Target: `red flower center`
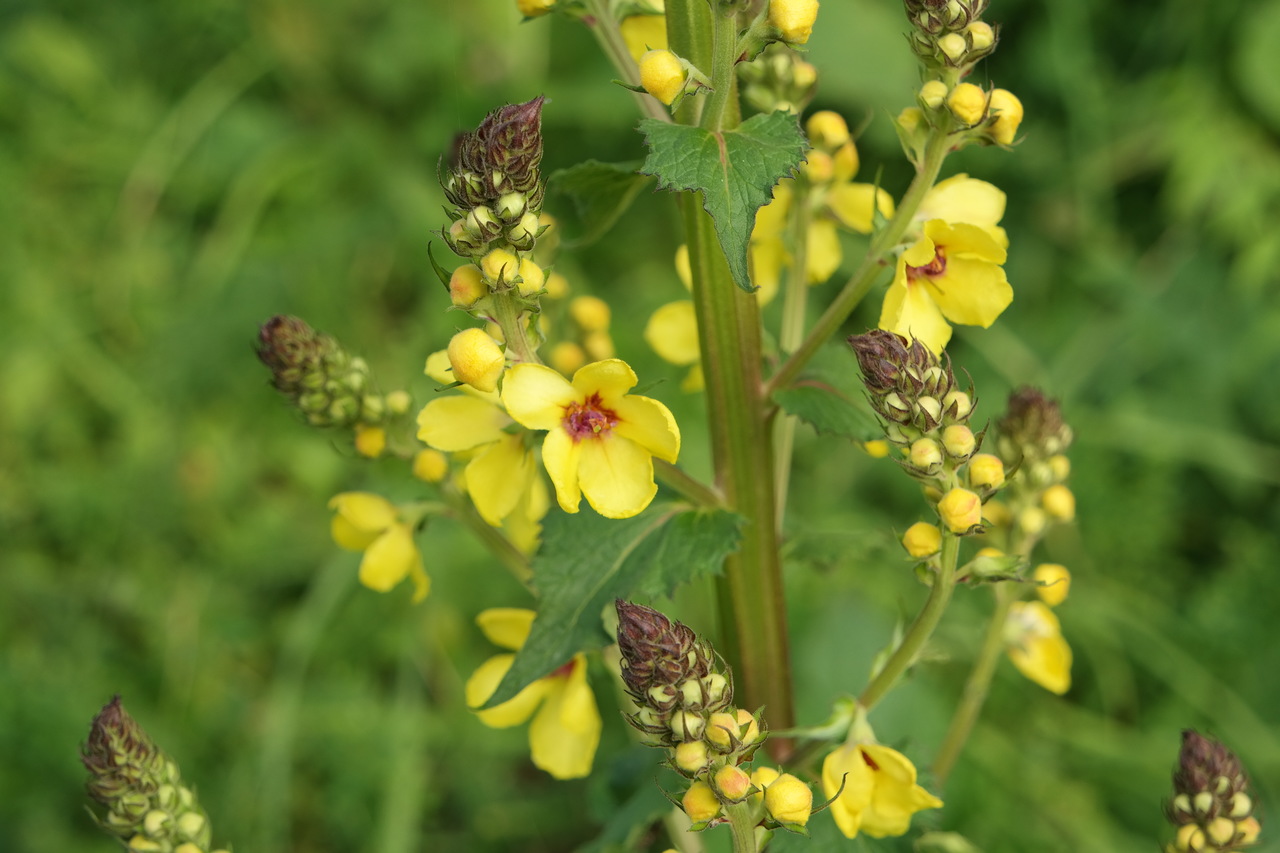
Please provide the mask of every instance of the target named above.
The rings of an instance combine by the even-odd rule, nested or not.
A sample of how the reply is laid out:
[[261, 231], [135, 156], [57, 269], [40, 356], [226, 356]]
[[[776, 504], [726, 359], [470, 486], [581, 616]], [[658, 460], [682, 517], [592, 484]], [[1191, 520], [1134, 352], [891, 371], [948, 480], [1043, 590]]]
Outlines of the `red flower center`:
[[581, 403], [572, 403], [565, 407], [565, 412], [562, 422], [565, 429], [576, 442], [586, 438], [593, 438], [606, 436], [620, 420], [615, 412], [604, 407], [598, 393], [592, 395]]
[[930, 263], [917, 267], [906, 265], [907, 278], [914, 279], [927, 277], [932, 278], [942, 275], [946, 270], [946, 261], [945, 248], [941, 246], [935, 246], [935, 257]]
[[863, 759], [867, 766], [874, 771], [879, 771], [880, 769], [879, 765], [870, 757], [865, 750], [860, 750]]

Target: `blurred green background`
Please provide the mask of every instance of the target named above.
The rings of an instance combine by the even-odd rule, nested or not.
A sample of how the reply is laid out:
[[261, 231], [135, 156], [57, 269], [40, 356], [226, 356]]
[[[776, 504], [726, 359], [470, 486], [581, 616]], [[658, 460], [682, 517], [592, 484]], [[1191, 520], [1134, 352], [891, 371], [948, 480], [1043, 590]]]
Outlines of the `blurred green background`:
[[[630, 748], [597, 672], [607, 726], [595, 780], [557, 784], [528, 764], [525, 729], [487, 731], [463, 708], [462, 683], [491, 650], [471, 622], [480, 609], [528, 600], [459, 528], [437, 523], [420, 540], [436, 585], [424, 606], [357, 587], [354, 556], [330, 545], [325, 501], [344, 488], [413, 495], [402, 465], [356, 461], [341, 437], [307, 431], [269, 387], [251, 348], [258, 324], [274, 313], [297, 313], [367, 356], [386, 388], [403, 385], [428, 398], [421, 363], [456, 327], [426, 260], [430, 231], [443, 225], [434, 165], [453, 137], [497, 105], [545, 93], [546, 168], [643, 156], [633, 107], [583, 29], [560, 19], [521, 25], [513, 2], [425, 0], [188, 0], [128, 6], [76, 0], [9, 0], [0, 11], [0, 746], [0, 851], [111, 850], [84, 812], [78, 749], [98, 708], [115, 693], [198, 785], [219, 839], [245, 851], [569, 850], [592, 838], [619, 798], [657, 777], [656, 754]], [[1035, 381], [1059, 399], [1079, 438], [1073, 456], [1080, 523], [1052, 538], [1041, 554], [1073, 569], [1076, 586], [1059, 614], [1076, 654], [1074, 689], [1058, 699], [1001, 665], [985, 718], [945, 792], [947, 807], [916, 822], [965, 833], [987, 851], [1148, 850], [1167, 835], [1160, 812], [1182, 727], [1198, 726], [1237, 748], [1254, 777], [1265, 830], [1280, 788], [1279, 536], [1280, 174], [1280, 3], [995, 0], [986, 19], [1003, 24], [1001, 49], [978, 73], [1024, 100], [1026, 141], [1013, 153], [970, 148], [948, 164], [1006, 189], [1015, 303], [993, 330], [960, 330], [951, 355], [978, 382], [983, 418], [996, 418], [1012, 385]], [[898, 615], [911, 613], [922, 594], [892, 540], [924, 511], [915, 489], [886, 463], [801, 429], [788, 564], [801, 717], [816, 723], [837, 695], [857, 690]], [[678, 234], [670, 198], [644, 193], [607, 240], [558, 259], [574, 288], [612, 301], [618, 349], [681, 417], [690, 469], [708, 468], [700, 404], [643, 345], [639, 318], [682, 293], [670, 265]], [[908, 103], [917, 81], [893, 0], [825, 2], [809, 55], [823, 74], [816, 106], [874, 120], [860, 142], [864, 173], [900, 193], [907, 176], [886, 118]], [[938, 658], [876, 712], [877, 733], [924, 764], [940, 739], [990, 601], [984, 591], [961, 593], [935, 644]], [[695, 628], [710, 629], [704, 608], [684, 605]], [[847, 330], [875, 323], [874, 298]]]

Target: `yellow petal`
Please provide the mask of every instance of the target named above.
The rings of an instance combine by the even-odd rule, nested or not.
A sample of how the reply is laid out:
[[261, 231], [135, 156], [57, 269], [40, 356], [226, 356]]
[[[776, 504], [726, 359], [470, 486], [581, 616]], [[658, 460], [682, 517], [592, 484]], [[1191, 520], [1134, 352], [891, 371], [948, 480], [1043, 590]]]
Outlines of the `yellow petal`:
[[919, 221], [939, 219], [952, 223], [966, 223], [990, 230], [995, 228], [1004, 215], [1006, 204], [1006, 194], [990, 183], [969, 177], [962, 173], [940, 182], [927, 193], [915, 217]]
[[535, 471], [532, 455], [525, 449], [523, 435], [503, 435], [500, 439], [479, 452], [466, 468], [466, 488], [481, 517], [492, 526], [501, 526], [503, 521], [514, 509], [519, 499], [528, 488]]
[[615, 358], [611, 358], [585, 365], [574, 374], [572, 385], [584, 398], [598, 393], [606, 407], [613, 408], [617, 400], [638, 383], [638, 377], [626, 362]]
[[652, 454], [666, 461], [674, 463], [678, 456], [681, 444], [680, 432], [674, 416], [666, 406], [657, 400], [638, 395], [628, 395], [616, 402], [614, 410], [621, 420], [613, 430], [614, 435], [632, 440]]
[[585, 658], [580, 653], [575, 658], [568, 675], [557, 675], [546, 680], [551, 683], [545, 702], [532, 722], [529, 734], [533, 763], [557, 779], [581, 778], [590, 774], [595, 752], [598, 746], [602, 724], [596, 703], [586, 678]]
[[861, 751], [855, 746], [845, 745], [835, 750], [824, 759], [822, 771], [823, 790], [827, 799], [841, 792], [830, 808], [838, 828], [848, 838], [855, 838], [861, 827], [863, 813], [870, 803], [873, 789], [873, 773], [862, 757]]
[[691, 393], [703, 390], [705, 387], [705, 380], [701, 364], [694, 364], [680, 385], [681, 390], [687, 393]]
[[447, 452], [458, 452], [496, 441], [504, 435], [502, 429], [510, 424], [511, 420], [502, 409], [482, 399], [466, 395], [453, 395], [433, 400], [424, 407], [417, 418], [419, 439], [435, 449]]
[[886, 293], [878, 326], [909, 338], [913, 336], [919, 339], [935, 353], [940, 353], [951, 337], [951, 328], [934, 302], [926, 286], [921, 283], [908, 284], [903, 266], [903, 261], [900, 257], [898, 274]]
[[953, 323], [989, 327], [1012, 302], [1013, 292], [1002, 267], [983, 261], [952, 257], [947, 260], [946, 272], [942, 275], [919, 283], [926, 286], [944, 316]]
[[806, 273], [809, 284], [817, 284], [827, 281], [839, 267], [842, 259], [842, 252], [835, 222], [829, 219], [819, 218], [811, 222], [806, 236], [807, 242]]
[[[328, 504], [337, 514], [334, 521], [333, 536], [340, 546], [354, 550], [362, 550], [370, 544], [376, 536], [393, 524], [397, 518], [397, 511], [394, 505], [379, 495], [366, 492], [345, 492], [334, 496]], [[339, 530], [338, 517], [344, 522]], [[358, 544], [362, 539], [364, 544]]]
[[665, 15], [633, 15], [625, 18], [619, 23], [619, 31], [634, 61], [639, 62], [641, 56], [651, 49], [664, 49], [668, 48]]
[[644, 332], [644, 339], [663, 360], [676, 365], [689, 365], [698, 362], [701, 356], [694, 305], [691, 300], [681, 300], [660, 306], [649, 319]]
[[900, 259], [908, 265], [914, 267], [926, 266], [935, 260], [937, 252], [934, 240], [927, 235], [904, 251]]
[[421, 564], [421, 558], [413, 538], [412, 532], [407, 524], [398, 523], [391, 526], [367, 548], [359, 568], [359, 581], [367, 587], [378, 592], [387, 592], [408, 576], [415, 566]]
[[866, 758], [875, 765], [875, 784], [871, 802], [863, 817], [863, 831], [873, 837], [897, 836], [907, 833], [912, 815], [921, 809], [942, 807], [943, 803], [916, 783], [917, 773], [913, 764], [902, 754], [888, 747], [865, 743], [862, 748]]
[[331, 521], [331, 536], [336, 544], [346, 550], [353, 551], [363, 551], [379, 537], [382, 531], [378, 530], [366, 530], [356, 527], [344, 515], [336, 514]]
[[541, 521], [549, 509], [549, 494], [545, 479], [535, 474], [515, 510], [504, 519], [503, 529], [508, 539], [522, 553], [528, 555], [537, 550], [542, 529]]
[[886, 219], [892, 217], [894, 209], [893, 199], [885, 189], [877, 189], [873, 184], [855, 183], [846, 183], [833, 186], [827, 193], [827, 203], [832, 212], [847, 228], [864, 234], [872, 232], [874, 218], [873, 204]]
[[508, 701], [486, 710], [475, 710], [487, 701], [512, 665], [515, 655], [505, 654], [491, 657], [477, 669], [468, 680], [465, 689], [467, 703], [484, 724], [492, 728], [507, 728], [527, 721], [547, 693], [548, 685], [545, 680], [536, 681], [529, 685]]
[[1012, 606], [1006, 626], [1006, 640], [1009, 657], [1023, 675], [1051, 692], [1062, 695], [1070, 688], [1071, 680], [1072, 651], [1062, 636], [1059, 620], [1050, 608], [1041, 601], [1017, 602]]
[[[924, 231], [925, 237], [932, 240], [936, 245], [945, 247], [948, 259], [960, 256], [967, 256], [997, 264], [1003, 264], [1007, 258], [1007, 251], [990, 231], [977, 226], [964, 223], [949, 224], [936, 218], [926, 223]], [[920, 266], [909, 260], [912, 265]]]
[[533, 622], [536, 617], [536, 611], [524, 608], [489, 608], [476, 616], [476, 622], [488, 640], [498, 646], [513, 650], [519, 650], [527, 640]]
[[627, 518], [637, 515], [649, 505], [657, 491], [650, 452], [631, 440], [616, 434], [602, 439], [588, 439], [579, 443], [580, 455], [578, 474], [581, 488], [592, 508], [601, 515], [610, 518]]
[[784, 179], [775, 186], [772, 200], [757, 211], [751, 238], [752, 242], [767, 240], [771, 238], [779, 238], [785, 230], [792, 196], [792, 184], [790, 179]]
[[[529, 429], [552, 430], [559, 426], [564, 414], [564, 407], [574, 402], [581, 402], [582, 396], [565, 378], [550, 368], [543, 365], [525, 363], [515, 365], [507, 371], [502, 390], [502, 400], [510, 416]], [[586, 370], [589, 365], [578, 371]]]
[[549, 475], [556, 490], [557, 500], [560, 506], [565, 512], [574, 513], [578, 512], [581, 495], [579, 479], [579, 467], [581, 451], [581, 444], [575, 441], [563, 429], [553, 429], [547, 433], [542, 452], [543, 464]]
[[773, 238], [750, 243], [750, 258], [752, 281], [757, 288], [757, 297], [762, 305], [767, 304], [776, 294], [779, 288], [782, 268], [791, 261], [781, 239]]

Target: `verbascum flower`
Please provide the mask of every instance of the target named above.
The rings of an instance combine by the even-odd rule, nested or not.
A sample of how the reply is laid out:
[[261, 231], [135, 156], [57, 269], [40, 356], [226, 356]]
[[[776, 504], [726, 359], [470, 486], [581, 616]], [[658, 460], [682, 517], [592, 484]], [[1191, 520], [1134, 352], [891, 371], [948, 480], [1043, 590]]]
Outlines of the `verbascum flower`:
[[583, 494], [595, 511], [609, 518], [629, 518], [646, 509], [656, 493], [652, 457], [675, 463], [680, 447], [680, 433], [673, 416], [664, 404], [647, 397], [626, 394], [639, 381], [633, 370], [622, 360], [610, 359], [586, 365], [575, 373], [571, 382], [544, 365], [519, 364], [508, 370], [501, 397], [509, 415], [526, 428], [548, 431], [542, 447], [543, 462], [555, 487], [559, 505], [565, 512], [577, 512]]
[[995, 89], [990, 93], [989, 110], [995, 117], [993, 122], [987, 132], [991, 139], [998, 144], [1006, 146], [1012, 144], [1024, 116], [1023, 106], [1018, 98], [1009, 91], [1002, 89]]
[[1249, 781], [1237, 756], [1220, 742], [1191, 730], [1185, 730], [1182, 735], [1183, 741], [1173, 778], [1174, 798], [1166, 805], [1166, 816], [1177, 829], [1175, 841], [1164, 849], [1169, 853], [1232, 853], [1253, 847], [1260, 833], [1260, 825], [1253, 813], [1254, 805], [1249, 792]]
[[[494, 692], [514, 661], [515, 654], [501, 654], [489, 659], [469, 678], [465, 689], [468, 704], [484, 724], [493, 728], [506, 728], [521, 724], [533, 717], [528, 731], [533, 764], [558, 779], [582, 778], [590, 774], [602, 727], [601, 717], [588, 681], [585, 655], [580, 654], [545, 677], [527, 686], [512, 699], [489, 709], [479, 710]], [[496, 645], [515, 651], [524, 646], [536, 614], [530, 610], [514, 608], [494, 608], [482, 612], [477, 618], [477, 623], [488, 639]]]
[[989, 232], [1000, 246], [1007, 248], [1008, 244], [1007, 234], [999, 224], [1005, 212], [1007, 198], [1005, 193], [989, 182], [971, 178], [964, 172], [939, 182], [927, 192], [913, 219], [913, 229], [922, 227], [924, 223], [934, 219], [940, 219], [952, 224], [962, 223], [977, 226]]
[[823, 762], [822, 782], [825, 795], [830, 798], [841, 792], [829, 807], [840, 831], [848, 838], [854, 838], [861, 832], [876, 838], [903, 835], [908, 831], [912, 815], [920, 810], [942, 807], [943, 803], [918, 784], [916, 768], [905, 756], [895, 750], [878, 744], [862, 743], [844, 745], [829, 754]]
[[1059, 695], [1066, 693], [1071, 683], [1072, 651], [1062, 635], [1058, 618], [1046, 604], [1040, 601], [1013, 602], [1004, 629], [1004, 635], [1007, 653], [1013, 663], [1024, 676], [1048, 690]]
[[680, 300], [662, 306], [656, 310], [647, 323], [644, 332], [644, 339], [662, 359], [674, 365], [692, 367], [681, 385], [681, 390], [688, 392], [701, 390], [705, 385], [700, 363], [701, 356], [694, 303], [690, 300]]
[[819, 5], [818, 0], [770, 0], [768, 18], [771, 25], [777, 29], [782, 40], [790, 44], [806, 44], [809, 38], [818, 13]]
[[791, 774], [782, 774], [765, 786], [764, 801], [765, 807], [770, 817], [786, 827], [803, 827], [808, 821], [812, 812], [812, 791], [807, 784]]
[[1012, 301], [1013, 294], [1002, 267], [1006, 257], [1005, 248], [984, 228], [966, 224], [949, 224], [940, 218], [925, 223], [923, 237], [900, 256], [894, 279], [886, 293], [879, 322], [879, 328], [920, 339], [936, 354], [944, 349], [952, 334], [951, 323], [989, 327]]
[[388, 592], [407, 577], [414, 583], [413, 601], [418, 602], [427, 597], [431, 583], [425, 572], [422, 557], [415, 543], [412, 526], [403, 519], [395, 506], [381, 496], [365, 492], [344, 492], [333, 497], [328, 506], [335, 511], [331, 526], [332, 539], [342, 548], [353, 551], [362, 551], [364, 555], [359, 568], [359, 581], [373, 591]]

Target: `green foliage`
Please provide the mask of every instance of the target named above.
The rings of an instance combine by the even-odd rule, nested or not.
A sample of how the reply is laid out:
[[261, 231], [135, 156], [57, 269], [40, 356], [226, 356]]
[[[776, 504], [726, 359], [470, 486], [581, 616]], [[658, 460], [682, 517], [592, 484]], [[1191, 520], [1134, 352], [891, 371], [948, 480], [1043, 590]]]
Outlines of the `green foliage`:
[[598, 649], [611, 640], [602, 632], [601, 617], [617, 598], [669, 596], [679, 585], [720, 572], [724, 558], [737, 549], [742, 519], [724, 510], [695, 510], [679, 504], [651, 505], [649, 510], [626, 520], [609, 520], [587, 510], [574, 515], [558, 513], [549, 516], [544, 523], [543, 543], [532, 565], [539, 598], [538, 616], [528, 638], [486, 707], [508, 700], [534, 680], [541, 678], [581, 651]]
[[573, 240], [573, 245], [580, 246], [594, 242], [606, 233], [628, 209], [638, 193], [650, 183], [650, 178], [637, 172], [641, 164], [637, 162], [616, 164], [589, 160], [583, 163], [554, 172], [548, 178], [548, 191], [568, 196], [585, 228], [584, 232]]
[[852, 353], [845, 344], [824, 347], [791, 387], [779, 389], [772, 396], [782, 409], [811, 425], [821, 435], [845, 437], [861, 442], [883, 437], [883, 428], [870, 407]]
[[735, 282], [744, 290], [752, 292], [747, 252], [757, 210], [771, 199], [773, 186], [792, 173], [802, 160], [807, 143], [794, 116], [783, 112], [754, 116], [732, 130], [713, 133], [699, 128], [646, 119], [639, 124], [650, 151], [641, 170], [645, 174], [658, 176], [659, 188], [702, 192], [704, 208], [711, 217]]

